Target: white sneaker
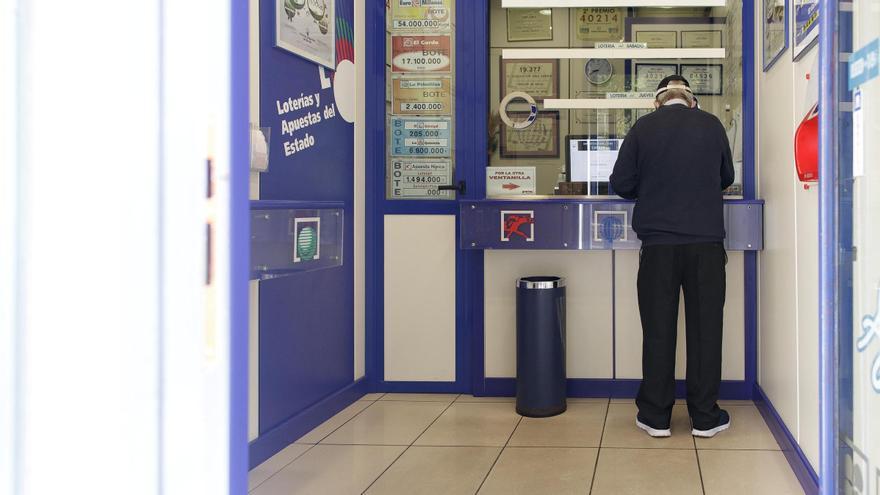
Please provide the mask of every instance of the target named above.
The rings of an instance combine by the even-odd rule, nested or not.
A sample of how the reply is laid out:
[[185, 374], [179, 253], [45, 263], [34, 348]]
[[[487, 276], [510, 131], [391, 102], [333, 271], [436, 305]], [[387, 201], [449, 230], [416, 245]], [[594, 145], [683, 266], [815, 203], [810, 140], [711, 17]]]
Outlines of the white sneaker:
[[637, 418], [636, 421], [636, 426], [641, 429], [648, 433], [649, 436], [657, 438], [670, 437], [671, 435], [671, 429], [657, 429], [653, 428], [642, 422]]

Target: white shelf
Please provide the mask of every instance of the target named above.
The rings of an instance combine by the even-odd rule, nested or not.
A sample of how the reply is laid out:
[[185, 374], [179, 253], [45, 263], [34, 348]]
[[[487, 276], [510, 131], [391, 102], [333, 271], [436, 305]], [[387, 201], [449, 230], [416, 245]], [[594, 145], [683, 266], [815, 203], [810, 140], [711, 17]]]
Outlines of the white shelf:
[[588, 99], [548, 99], [544, 100], [544, 108], [547, 109], [654, 109], [654, 100], [642, 98], [624, 99], [612, 99], [590, 98]]
[[725, 58], [726, 53], [724, 48], [701, 48], [697, 49], [689, 48], [672, 49], [654, 48], [535, 48], [531, 49], [503, 49], [502, 54], [502, 59], [590, 59], [594, 58], [603, 59], [718, 59]]
[[626, 7], [726, 7], [726, 0], [502, 0], [502, 8], [564, 8], [581, 7], [596, 8], [611, 7], [615, 8]]

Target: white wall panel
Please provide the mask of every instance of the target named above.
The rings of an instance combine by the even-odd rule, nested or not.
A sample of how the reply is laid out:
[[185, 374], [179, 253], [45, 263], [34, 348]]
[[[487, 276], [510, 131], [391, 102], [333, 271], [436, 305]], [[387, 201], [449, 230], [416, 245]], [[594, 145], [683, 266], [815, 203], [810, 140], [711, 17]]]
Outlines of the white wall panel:
[[[250, 442], [259, 436], [259, 317], [259, 281], [251, 280], [249, 284], [249, 348], [248, 369], [248, 438]], [[259, 100], [259, 0], [249, 0], [249, 116], [250, 122], [258, 124], [260, 119]], [[250, 200], [260, 200], [260, 172], [250, 172], [249, 196]]]
[[456, 288], [455, 281], [456, 253], [455, 215], [385, 215], [384, 288], [384, 333], [385, 381], [455, 381], [455, 319], [456, 311], [455, 296]]
[[[617, 251], [616, 256], [616, 292], [617, 378], [626, 378], [641, 379], [642, 331], [638, 308], [636, 284], [638, 269], [638, 251]], [[729, 261], [727, 267], [727, 290], [724, 314], [724, 331], [722, 357], [722, 380], [743, 380], [745, 367], [744, 358], [744, 293], [743, 252], [728, 252]], [[683, 380], [686, 375], [686, 348], [684, 302], [684, 297], [681, 293], [680, 298], [676, 360], [676, 377]]]
[[[759, 256], [759, 383], [814, 467], [818, 466], [818, 234], [818, 204], [815, 187], [806, 191], [796, 177], [792, 142], [797, 126], [816, 97], [807, 94], [811, 84], [806, 76], [819, 54], [814, 48], [801, 60], [793, 63], [787, 53], [766, 73], [758, 72], [757, 110], [758, 154], [758, 183], [760, 195], [765, 201], [765, 249]], [[760, 61], [761, 32], [759, 28], [756, 33], [756, 55]], [[755, 20], [760, 24], [760, 10]]]
[[354, 376], [356, 380], [365, 376], [365, 232], [366, 195], [365, 184], [366, 159], [365, 142], [365, 88], [366, 76], [365, 51], [366, 47], [365, 2], [355, 2], [354, 10], [355, 22], [355, 61], [357, 82], [356, 87], [357, 115], [355, 120], [354, 151], [354, 291]]
[[765, 204], [765, 249], [761, 254], [761, 269], [759, 276], [761, 291], [759, 318], [759, 336], [761, 351], [759, 357], [759, 382], [778, 412], [793, 433], [797, 431], [797, 290], [796, 213], [794, 209], [794, 193], [797, 186], [794, 174], [792, 143], [793, 131], [793, 76], [790, 63], [784, 56], [771, 71], [764, 74], [761, 80], [762, 105], [758, 109], [761, 137], [759, 153], [761, 165], [759, 180]]
[[254, 441], [259, 435], [259, 281], [251, 280], [249, 284], [249, 323], [248, 356], [248, 441]]
[[[818, 276], [818, 186], [807, 189], [797, 186], [794, 193], [796, 218], [798, 334], [797, 348], [798, 358], [798, 414], [797, 439], [812, 466], [819, 466], [819, 357], [818, 308], [816, 303], [819, 299]], [[808, 89], [809, 84], [805, 75], [813, 66], [818, 57], [818, 49], [814, 49], [801, 60], [795, 63], [794, 70], [795, 89], [793, 107], [795, 111], [793, 122], [798, 122], [807, 113], [815, 98]]]
[[615, 291], [616, 367], [615, 374], [616, 378], [640, 379], [642, 375], [641, 363], [642, 347], [642, 333], [637, 298], [637, 282], [639, 251], [617, 251], [615, 255]]
[[612, 268], [611, 253], [606, 251], [585, 252], [565, 251], [515, 251], [499, 250], [485, 252], [485, 372], [487, 377], [512, 377], [516, 375], [516, 295], [515, 282], [519, 277], [535, 275], [561, 276], [567, 278], [566, 301], [567, 356], [566, 356], [568, 378], [612, 378]]

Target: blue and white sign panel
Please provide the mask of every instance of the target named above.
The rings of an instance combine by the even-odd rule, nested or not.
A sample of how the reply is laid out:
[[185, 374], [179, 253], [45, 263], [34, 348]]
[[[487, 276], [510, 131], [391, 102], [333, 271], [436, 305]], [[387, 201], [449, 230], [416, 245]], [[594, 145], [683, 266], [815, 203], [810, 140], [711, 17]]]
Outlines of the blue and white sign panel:
[[854, 53], [849, 62], [849, 90], [852, 91], [857, 87], [864, 84], [880, 75], [880, 39], [875, 39]]
[[392, 156], [419, 157], [451, 157], [451, 118], [397, 117], [391, 117], [390, 148]]

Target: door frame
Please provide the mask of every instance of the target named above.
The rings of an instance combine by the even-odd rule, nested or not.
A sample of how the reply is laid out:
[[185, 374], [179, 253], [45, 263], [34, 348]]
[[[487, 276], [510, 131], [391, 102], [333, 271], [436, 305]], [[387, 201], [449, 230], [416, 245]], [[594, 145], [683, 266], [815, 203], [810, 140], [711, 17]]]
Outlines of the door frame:
[[[485, 373], [484, 294], [484, 253], [480, 250], [457, 250], [456, 382], [384, 382], [384, 214], [431, 214], [434, 201], [389, 201], [385, 199], [385, 89], [386, 25], [384, 3], [375, 2], [366, 12], [366, 104], [367, 201], [366, 228], [366, 371], [371, 390], [375, 392], [444, 392], [471, 393], [475, 395], [511, 395], [513, 379], [486, 378]], [[467, 180], [468, 190], [460, 199], [484, 199], [486, 195], [485, 152], [488, 148], [488, 115], [485, 110], [489, 97], [489, 71], [456, 71], [456, 180]], [[748, 200], [756, 198], [755, 113], [755, 34], [754, 7], [751, 2], [743, 2], [743, 79], [752, 83], [743, 86], [743, 198]], [[723, 383], [728, 398], [751, 398], [757, 389], [757, 252], [744, 252], [744, 380]], [[456, 15], [456, 63], [458, 67], [483, 67], [489, 63], [489, 1], [455, 0], [457, 14], [466, 10], [467, 16]], [[633, 380], [610, 379], [606, 380], [574, 379], [578, 395], [632, 396], [637, 385]]]
[[[482, 162], [479, 150], [485, 150], [486, 116], [459, 103], [473, 100], [486, 92], [488, 75], [457, 69], [455, 73], [456, 102], [454, 114], [455, 134], [455, 181], [466, 181], [468, 190], [454, 201], [428, 200], [388, 200], [385, 195], [386, 137], [386, 17], [385, 2], [368, 2], [366, 14], [366, 125], [366, 254], [365, 281], [366, 353], [366, 375], [370, 390], [376, 392], [471, 393], [475, 364], [482, 365], [482, 341], [472, 331], [474, 320], [482, 322], [482, 315], [477, 315], [472, 301], [482, 300], [482, 253], [460, 249], [459, 200], [481, 198], [485, 195], [485, 178], [476, 172]], [[455, 382], [426, 381], [385, 381], [384, 330], [384, 219], [386, 215], [456, 215], [456, 285]], [[454, 60], [457, 68], [472, 67], [487, 50], [485, 23], [487, 8], [474, 12], [473, 1], [455, 0], [456, 13], [463, 11], [477, 15], [456, 16]]]

